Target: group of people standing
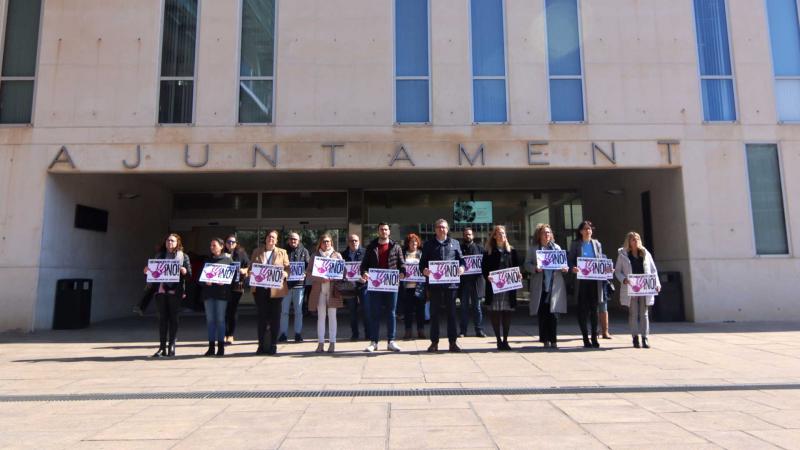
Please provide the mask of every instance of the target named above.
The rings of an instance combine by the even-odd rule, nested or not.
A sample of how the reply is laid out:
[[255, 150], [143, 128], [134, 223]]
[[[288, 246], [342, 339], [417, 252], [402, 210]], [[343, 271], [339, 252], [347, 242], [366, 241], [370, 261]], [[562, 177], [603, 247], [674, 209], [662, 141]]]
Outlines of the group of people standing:
[[[233, 343], [236, 324], [236, 309], [244, 291], [252, 263], [283, 267], [283, 280], [279, 288], [252, 287], [257, 313], [258, 354], [275, 355], [278, 343], [288, 339], [289, 309], [295, 309], [294, 340], [302, 341], [302, 309], [305, 282], [301, 280], [288, 281], [291, 262], [303, 264], [311, 287], [307, 308], [317, 313], [317, 352], [334, 353], [337, 335], [337, 309], [349, 305], [352, 339], [359, 340], [359, 305], [363, 313], [363, 329], [369, 344], [364, 351], [371, 353], [379, 350], [380, 323], [386, 320], [387, 351], [400, 352], [396, 334], [398, 298], [401, 302], [405, 332], [403, 339], [426, 338], [424, 327], [426, 303], [430, 306], [430, 343], [427, 352], [439, 352], [441, 313], [446, 313], [448, 348], [449, 352], [461, 352], [458, 337], [466, 336], [471, 315], [475, 336], [484, 337], [481, 297], [493, 329], [499, 351], [511, 350], [508, 340], [513, 312], [517, 305], [517, 290], [494, 292], [492, 272], [504, 269], [519, 268], [530, 273], [530, 315], [537, 315], [540, 340], [546, 348], [558, 349], [558, 316], [567, 312], [567, 274], [578, 272], [577, 258], [604, 258], [602, 244], [592, 237], [594, 225], [585, 219], [578, 228], [580, 237], [572, 243], [567, 254], [568, 266], [554, 270], [537, 267], [536, 250], [560, 250], [549, 224], [537, 224], [528, 256], [523, 262], [508, 240], [504, 226], [496, 225], [483, 248], [474, 241], [472, 229], [466, 228], [461, 242], [450, 237], [448, 221], [439, 218], [434, 225], [436, 235], [423, 244], [416, 234], [408, 234], [403, 245], [391, 239], [389, 224], [379, 223], [376, 239], [363, 247], [357, 234], [348, 235], [348, 246], [341, 253], [336, 251], [330, 234], [322, 234], [312, 252], [304, 248], [297, 233], [288, 235], [286, 250], [278, 247], [279, 231], [269, 231], [264, 242], [250, 256], [238, 245], [235, 235], [211, 239], [207, 264], [233, 265], [237, 270], [230, 285], [200, 282], [207, 320], [208, 344], [207, 356], [224, 356], [225, 345]], [[174, 356], [180, 301], [185, 294], [185, 280], [191, 280], [191, 265], [177, 234], [170, 234], [156, 258], [180, 260], [181, 283], [156, 283], [154, 288], [159, 320], [160, 346], [154, 357]], [[575, 278], [574, 292], [577, 302], [577, 317], [585, 348], [599, 348], [598, 322], [605, 324], [601, 332], [608, 338], [607, 313], [604, 320], [598, 308], [608, 301], [608, 281]], [[658, 274], [653, 260], [637, 233], [629, 232], [619, 252], [613, 275], [625, 286], [631, 274]], [[653, 304], [654, 296], [631, 297], [622, 288], [619, 301], [629, 309], [629, 321], [634, 347], [648, 348], [649, 321], [647, 307]], [[440, 284], [404, 280], [407, 265], [418, 264], [419, 273], [431, 277], [430, 261], [458, 261], [459, 282]], [[334, 280], [311, 275], [316, 257], [360, 263], [360, 279], [356, 281]], [[397, 270], [401, 281], [397, 292], [372, 291], [367, 289], [371, 269]], [[465, 274], [465, 256], [482, 255], [481, 274]], [[456, 297], [461, 301], [461, 318], [457, 317]]]

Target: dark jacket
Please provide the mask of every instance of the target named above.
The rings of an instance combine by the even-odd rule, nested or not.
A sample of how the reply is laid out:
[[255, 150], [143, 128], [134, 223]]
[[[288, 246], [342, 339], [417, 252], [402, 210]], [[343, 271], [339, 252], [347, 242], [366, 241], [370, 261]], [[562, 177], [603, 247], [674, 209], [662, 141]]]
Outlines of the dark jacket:
[[[405, 272], [403, 265], [405, 261], [402, 248], [399, 244], [389, 239], [388, 269], [397, 270], [404, 274]], [[364, 274], [368, 272], [370, 268], [379, 268], [379, 260], [378, 239], [374, 239], [367, 247], [361, 266], [361, 273]]]
[[[165, 291], [170, 292], [175, 291], [178, 298], [182, 298], [186, 290], [186, 280], [192, 280], [192, 269], [190, 260], [188, 255], [184, 250], [183, 255], [183, 260], [181, 263], [181, 267], [186, 269], [186, 274], [181, 276], [181, 281], [177, 283], [161, 283], [163, 286]], [[173, 259], [177, 256], [174, 253], [170, 254], [165, 249], [154, 256], [154, 259]]]
[[[580, 298], [580, 287], [582, 283], [592, 283], [596, 284], [597, 290], [597, 296], [598, 302], [602, 302], [604, 293], [605, 281], [579, 280], [576, 275], [572, 273], [571, 269], [577, 266], [577, 259], [581, 250], [582, 240], [580, 237], [571, 243], [567, 256], [570, 269], [570, 279], [574, 287], [573, 292], [576, 303]], [[601, 243], [595, 239], [591, 239], [591, 240], [596, 259], [604, 257]]]
[[[226, 301], [230, 299], [231, 286], [229, 285], [207, 284], [201, 280], [200, 282], [202, 288], [201, 297], [204, 301], [209, 299], [224, 300]], [[233, 261], [228, 254], [222, 253], [219, 257], [210, 256], [205, 260], [205, 264], [224, 264], [231, 265]]]
[[[429, 261], [458, 260], [461, 267], [465, 266], [459, 242], [449, 237], [441, 244], [435, 237], [435, 236], [424, 243], [422, 250], [422, 254], [419, 265], [420, 271], [421, 272], [428, 268]], [[459, 285], [454, 283], [449, 285], [439, 284], [429, 284], [428, 289], [458, 289]]]
[[[482, 268], [483, 276], [486, 280], [485, 305], [491, 305], [493, 298], [492, 286], [488, 279], [489, 273], [493, 271], [514, 267], [519, 267], [521, 266], [516, 249], [512, 248], [510, 252], [498, 249], [495, 249], [491, 254], [485, 253], [482, 262]], [[515, 309], [517, 302], [516, 297], [517, 291], [508, 291], [510, 306]]]
[[[298, 244], [297, 248], [293, 249], [287, 246], [286, 250], [288, 254], [289, 260], [291, 262], [304, 262], [307, 270], [310, 259], [310, 256], [308, 251], [302, 244]], [[304, 281], [288, 281], [288, 289], [297, 288], [299, 289], [304, 287]]]
[[[366, 250], [363, 246], [359, 246], [359, 247], [355, 252], [351, 251], [349, 247], [347, 247], [340, 253], [345, 261], [348, 262], [362, 261], [365, 255]], [[360, 281], [355, 284], [360, 287], [364, 285], [364, 283]]]
[[[246, 252], [240, 247], [242, 246], [238, 246], [235, 250], [231, 255], [232, 261], [240, 263], [240, 268], [249, 268], [250, 264], [250, 259]], [[247, 278], [242, 276], [241, 277], [241, 273], [237, 273], [231, 286], [232, 291], [239, 292], [243, 292]]]

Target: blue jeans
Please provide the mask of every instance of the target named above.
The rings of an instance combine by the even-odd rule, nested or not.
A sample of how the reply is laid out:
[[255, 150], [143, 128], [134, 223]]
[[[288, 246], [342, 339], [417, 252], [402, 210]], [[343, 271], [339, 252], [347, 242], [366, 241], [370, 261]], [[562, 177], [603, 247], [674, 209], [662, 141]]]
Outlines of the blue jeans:
[[476, 332], [482, 329], [482, 313], [480, 303], [480, 298], [478, 297], [477, 286], [478, 278], [470, 279], [463, 277], [460, 287], [460, 298], [461, 302], [460, 321], [460, 333], [466, 335], [468, 326], [470, 313], [472, 313]]
[[367, 293], [368, 301], [368, 307], [370, 311], [369, 317], [370, 339], [373, 342], [379, 342], [379, 332], [382, 308], [386, 308], [387, 336], [389, 341], [395, 340], [396, 326], [396, 311], [398, 295], [396, 292], [380, 292], [372, 291]]
[[226, 326], [225, 319], [225, 314], [227, 305], [227, 301], [218, 299], [207, 299], [204, 301], [208, 335], [208, 341], [223, 341], [225, 337]]
[[295, 334], [302, 334], [303, 318], [302, 304], [303, 304], [304, 289], [300, 288], [296, 289], [293, 288], [289, 290], [289, 294], [284, 297], [283, 296], [280, 323], [280, 334], [287, 335], [288, 330], [289, 314], [290, 305], [294, 306], [294, 330]]

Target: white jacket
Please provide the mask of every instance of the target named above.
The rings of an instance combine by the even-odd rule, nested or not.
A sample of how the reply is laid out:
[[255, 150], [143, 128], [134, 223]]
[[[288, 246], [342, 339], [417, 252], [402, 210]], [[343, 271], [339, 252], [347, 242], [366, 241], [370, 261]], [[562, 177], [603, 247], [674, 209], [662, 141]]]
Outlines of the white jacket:
[[[624, 248], [619, 248], [618, 252], [618, 256], [615, 268], [615, 276], [622, 284], [627, 275], [632, 274], [632, 267], [629, 259], [627, 250]], [[658, 275], [656, 266], [649, 252], [645, 248], [644, 253], [644, 259], [643, 264], [645, 273]], [[623, 285], [620, 291], [620, 303], [626, 307], [630, 307], [630, 297], [627, 292], [627, 286]], [[654, 305], [655, 296], [646, 296], [646, 304], [650, 306]], [[657, 277], [657, 286], [660, 291], [660, 281]]]

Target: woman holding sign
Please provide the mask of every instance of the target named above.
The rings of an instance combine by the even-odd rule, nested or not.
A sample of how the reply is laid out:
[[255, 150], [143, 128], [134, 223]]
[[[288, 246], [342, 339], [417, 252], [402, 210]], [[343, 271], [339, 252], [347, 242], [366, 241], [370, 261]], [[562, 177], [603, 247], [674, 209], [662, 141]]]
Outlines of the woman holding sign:
[[[314, 351], [321, 354], [324, 350], [326, 316], [328, 321], [329, 337], [330, 345], [327, 352], [333, 353], [335, 348], [337, 329], [337, 309], [343, 307], [343, 301], [332, 280], [325, 276], [328, 270], [323, 271], [319, 270], [321, 258], [339, 260], [343, 260], [342, 256], [332, 248], [332, 238], [330, 234], [325, 233], [320, 236], [316, 250], [311, 256], [311, 263], [308, 268], [306, 276], [311, 278], [311, 290], [309, 298], [309, 311], [317, 311], [318, 348]], [[344, 263], [342, 262], [341, 271], [337, 271], [340, 280], [344, 274]]]
[[[638, 233], [632, 231], [627, 234], [623, 247], [619, 249], [615, 272], [616, 277], [624, 286], [620, 293], [620, 303], [629, 308], [629, 323], [633, 340], [634, 348], [640, 348], [639, 335], [641, 335], [641, 347], [650, 348], [648, 341], [649, 328], [648, 307], [653, 305], [655, 296], [652, 291], [654, 287], [656, 295], [660, 291], [661, 287], [655, 264], [650, 254], [644, 247]], [[651, 283], [636, 283], [631, 281], [635, 278], [642, 279]], [[644, 278], [640, 275], [652, 275]], [[650, 293], [646, 292], [649, 287]]]
[[[418, 264], [422, 253], [420, 248], [421, 244], [421, 239], [417, 234], [411, 233], [406, 236], [405, 243], [404, 253], [406, 281], [403, 282], [402, 293], [404, 299], [403, 303], [405, 308], [404, 313], [404, 321], [405, 329], [404, 340], [408, 340], [413, 339], [413, 330], [414, 318], [416, 318], [417, 338], [422, 339], [426, 338], [424, 331], [425, 313], [425, 304], [424, 287], [417, 281], [408, 281], [415, 276], [421, 276]], [[409, 265], [416, 266], [416, 271], [410, 274]]]
[[[259, 264], [269, 266], [278, 266], [283, 268], [281, 287], [253, 287], [256, 283], [251, 282], [258, 316], [257, 325], [258, 346], [255, 354], [262, 354], [275, 355], [277, 351], [278, 334], [280, 326], [282, 303], [283, 298], [289, 294], [286, 280], [288, 276], [290, 261], [286, 250], [277, 247], [278, 237], [278, 230], [271, 230], [266, 236], [264, 246], [256, 249], [251, 256], [251, 264]], [[266, 340], [266, 334], [267, 324], [270, 329], [270, 339], [268, 344]], [[251, 280], [254, 275], [251, 271]]]
[[[191, 280], [191, 265], [188, 256], [184, 252], [180, 236], [176, 234], [169, 234], [166, 239], [164, 249], [156, 255], [156, 259], [179, 260], [179, 282], [157, 283], [156, 294], [156, 305], [158, 314], [160, 343], [158, 351], [152, 357], [175, 356], [175, 345], [178, 326], [178, 317], [181, 299], [185, 296], [185, 280]], [[149, 265], [144, 270], [145, 275], [152, 271]], [[167, 340], [169, 336], [169, 347], [167, 347]]]
[[[596, 279], [582, 277], [587, 276], [581, 272], [585, 269], [579, 267], [579, 258], [595, 260], [603, 258], [602, 246], [600, 242], [592, 238], [594, 227], [591, 221], [585, 220], [580, 223], [578, 230], [580, 238], [572, 243], [568, 255], [568, 262], [573, 272], [578, 275], [575, 281], [575, 294], [578, 305], [578, 322], [583, 338], [584, 348], [600, 348], [597, 337], [598, 319], [598, 305], [603, 295], [605, 277]], [[589, 338], [589, 331], [587, 327], [587, 318], [591, 324], [591, 342]]]
[[566, 255], [554, 240], [554, 235], [551, 228], [548, 224], [538, 224], [534, 233], [534, 239], [535, 245], [525, 261], [525, 268], [531, 275], [529, 288], [530, 292], [530, 315], [537, 315], [540, 339], [544, 343], [544, 347], [557, 348], [557, 330], [558, 314], [563, 314], [567, 312], [567, 299], [563, 273], [569, 272]]
[[208, 349], [204, 356], [215, 356], [215, 341], [217, 345], [216, 356], [224, 356], [225, 314], [227, 303], [230, 298], [231, 284], [238, 269], [232, 265], [233, 261], [228, 254], [223, 253], [224, 243], [221, 238], [213, 238], [210, 243], [211, 256], [206, 259], [201, 280], [203, 284], [201, 295], [204, 302], [208, 337]]
[[[488, 281], [486, 288], [485, 302], [496, 338], [498, 350], [505, 351], [512, 350], [507, 341], [511, 323], [511, 316], [516, 306], [516, 290], [500, 290], [511, 281], [519, 281], [521, 288], [521, 274], [519, 280], [499, 279], [502, 275], [495, 272], [505, 269], [517, 268], [515, 275], [519, 275], [519, 262], [517, 252], [510, 244], [507, 239], [505, 226], [496, 225], [490, 238], [487, 242], [482, 263], [482, 269], [483, 275]], [[500, 329], [502, 324], [502, 341]]]

